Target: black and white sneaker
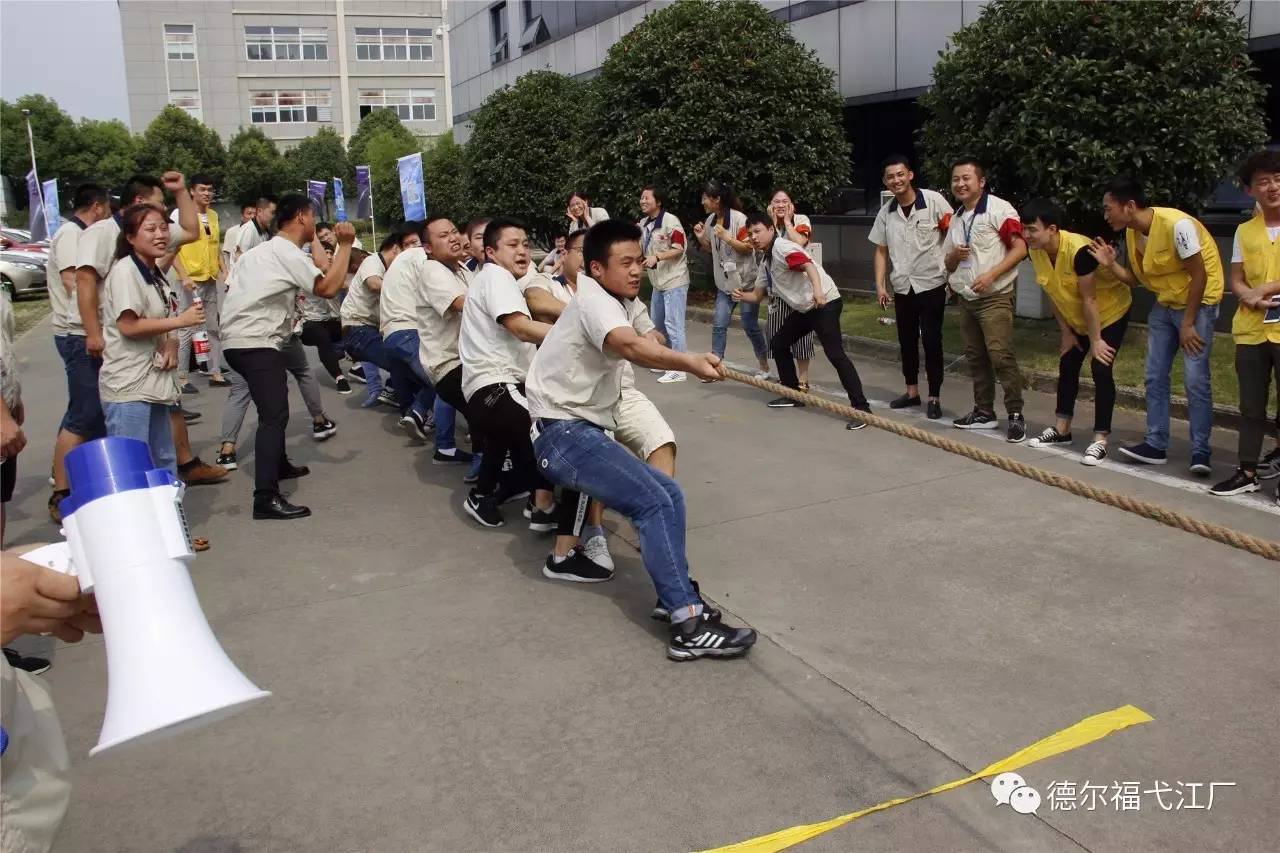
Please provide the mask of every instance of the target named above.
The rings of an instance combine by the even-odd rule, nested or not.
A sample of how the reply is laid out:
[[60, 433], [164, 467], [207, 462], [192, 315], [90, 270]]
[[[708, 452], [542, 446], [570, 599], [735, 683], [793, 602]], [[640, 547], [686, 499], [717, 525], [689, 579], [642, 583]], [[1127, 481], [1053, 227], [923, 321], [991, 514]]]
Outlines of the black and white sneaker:
[[381, 404], [395, 409], [399, 409], [399, 402], [398, 398], [392, 390], [388, 388], [384, 388], [379, 394], [376, 401]]
[[735, 628], [720, 622], [713, 622], [703, 615], [672, 626], [671, 636], [666, 656], [673, 661], [688, 661], [703, 657], [719, 657], [723, 658], [740, 656], [746, 653], [756, 641], [756, 632], [748, 628]]
[[1259, 480], [1268, 480], [1280, 477], [1280, 445], [1265, 456], [1262, 459], [1257, 467], [1255, 474]]
[[345, 371], [346, 377], [352, 381], [362, 384], [367, 384], [368, 381], [365, 375], [363, 365], [356, 363]]
[[1037, 437], [1031, 439], [1028, 443], [1030, 447], [1035, 447], [1061, 445], [1070, 445], [1073, 439], [1070, 432], [1064, 434], [1060, 432], [1053, 426], [1047, 428]]
[[780, 397], [769, 401], [766, 407], [779, 409], [782, 408], [801, 408], [806, 407], [804, 403], [785, 397]]
[[550, 511], [544, 511], [536, 507], [531, 498], [522, 512], [524, 517], [529, 520], [529, 530], [544, 533], [554, 531], [557, 526], [555, 515], [556, 509], [554, 504]]
[[[846, 430], [855, 431], [863, 429], [867, 427], [868, 423], [862, 420], [850, 420], [846, 425]], [[868, 406], [867, 408], [858, 408], [857, 410], [871, 415], [871, 410]]]
[[1218, 496], [1229, 496], [1259, 491], [1260, 485], [1256, 476], [1248, 474], [1242, 468], [1237, 468], [1231, 477], [1226, 480], [1215, 485], [1209, 489], [1210, 494]]
[[614, 572], [597, 564], [575, 549], [564, 559], [557, 562], [553, 554], [548, 556], [543, 568], [543, 575], [550, 579], [582, 583], [597, 583], [612, 580]]
[[953, 420], [953, 427], [961, 429], [997, 429], [999, 425], [993, 413], [985, 413], [976, 408], [969, 413]]
[[312, 435], [314, 440], [319, 441], [323, 441], [335, 435], [337, 431], [337, 424], [327, 417], [322, 421], [317, 423], [313, 423]]
[[1008, 443], [1022, 443], [1026, 438], [1026, 425], [1024, 416], [1020, 413], [1013, 413], [1008, 416], [1007, 431], [1006, 439]]
[[39, 657], [22, 655], [12, 649], [4, 648], [3, 653], [6, 660], [12, 668], [22, 670], [32, 675], [39, 675], [51, 670], [51, 662], [47, 659]]
[[[723, 613], [700, 596], [700, 589], [697, 581], [691, 579], [691, 583], [703, 606], [703, 615], [709, 621], [719, 623]], [[653, 620], [670, 622], [670, 611], [662, 604], [661, 600], [657, 599], [650, 615]]]
[[1101, 465], [1107, 457], [1107, 443], [1100, 441], [1093, 441], [1086, 449], [1080, 463], [1086, 466], [1095, 467]]
[[228, 453], [221, 452], [217, 455], [215, 464], [224, 468], [228, 471], [233, 471], [238, 469], [238, 465], [236, 453], [237, 452], [233, 451]]
[[464, 501], [463, 508], [472, 518], [485, 527], [496, 528], [504, 525], [504, 520], [501, 513], [492, 497], [478, 495], [473, 489]]
[[348, 395], [353, 393], [353, 389], [345, 376], [339, 376], [336, 381], [337, 392], [341, 395]]
[[411, 409], [399, 419], [398, 424], [410, 439], [426, 443], [430, 438], [424, 416], [415, 410]]

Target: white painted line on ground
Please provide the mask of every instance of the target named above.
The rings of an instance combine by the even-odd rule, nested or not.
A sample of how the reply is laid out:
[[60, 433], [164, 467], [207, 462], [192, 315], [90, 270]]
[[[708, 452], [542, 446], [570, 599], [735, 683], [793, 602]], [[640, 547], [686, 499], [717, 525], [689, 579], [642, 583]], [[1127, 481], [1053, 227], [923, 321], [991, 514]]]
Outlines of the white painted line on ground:
[[[1110, 448], [1108, 458], [1100, 468], [1159, 485], [1280, 517], [1280, 507], [1269, 497], [1261, 493], [1255, 493], [1222, 497], [1209, 495], [1207, 486], [1160, 472], [1140, 463], [1117, 463]], [[968, 435], [985, 437], [1000, 442], [1012, 451], [1017, 448], [1027, 451], [1064, 457], [1079, 462], [1084, 454], [1058, 447], [1030, 447], [1027, 443], [1011, 444], [1004, 439], [1004, 430], [964, 430]], [[929, 421], [922, 409], [891, 410], [887, 401], [870, 399], [876, 415], [916, 420], [936, 431], [952, 432], [954, 428], [945, 418], [940, 421]], [[845, 399], [843, 388], [826, 383], [811, 383], [812, 389], [821, 391], [824, 396], [840, 401]], [[759, 368], [724, 360], [725, 365], [741, 372], [752, 374]]]

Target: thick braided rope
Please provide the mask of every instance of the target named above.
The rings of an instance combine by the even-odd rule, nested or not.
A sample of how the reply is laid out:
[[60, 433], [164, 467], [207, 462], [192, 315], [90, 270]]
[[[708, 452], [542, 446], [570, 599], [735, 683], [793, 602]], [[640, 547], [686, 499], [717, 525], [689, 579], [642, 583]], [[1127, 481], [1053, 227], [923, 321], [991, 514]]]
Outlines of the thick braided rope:
[[1000, 469], [1161, 523], [1271, 560], [1280, 561], [1280, 542], [1265, 540], [1237, 530], [1197, 519], [1154, 503], [1136, 499], [1105, 489], [1099, 488], [1074, 478], [1052, 472], [961, 442], [949, 439], [920, 428], [856, 410], [849, 406], [809, 393], [799, 391], [726, 368], [726, 376], [738, 382], [813, 406], [846, 419], [862, 421], [869, 425]]

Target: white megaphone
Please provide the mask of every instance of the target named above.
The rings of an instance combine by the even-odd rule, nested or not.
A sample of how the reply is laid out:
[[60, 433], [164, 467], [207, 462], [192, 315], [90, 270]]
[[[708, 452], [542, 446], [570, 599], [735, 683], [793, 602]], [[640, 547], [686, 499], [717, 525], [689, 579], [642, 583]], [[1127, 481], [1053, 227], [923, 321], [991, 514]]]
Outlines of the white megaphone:
[[90, 756], [127, 742], [156, 739], [217, 721], [271, 695], [248, 680], [226, 654], [209, 627], [196, 595], [185, 563], [195, 558], [181, 505], [184, 486], [167, 470], [154, 468], [147, 445], [135, 439], [112, 437], [85, 443], [65, 456], [72, 494], [61, 503], [66, 541], [23, 556], [27, 559], [77, 576], [83, 591], [95, 593], [103, 626], [108, 666], [108, 699], [100, 738]]

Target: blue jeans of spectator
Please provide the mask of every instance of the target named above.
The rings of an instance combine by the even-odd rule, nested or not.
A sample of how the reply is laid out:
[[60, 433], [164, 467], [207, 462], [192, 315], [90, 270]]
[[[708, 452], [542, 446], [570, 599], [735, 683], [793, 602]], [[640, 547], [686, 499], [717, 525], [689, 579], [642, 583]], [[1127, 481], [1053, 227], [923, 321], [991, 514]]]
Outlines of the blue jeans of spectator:
[[672, 614], [672, 623], [682, 621], [700, 612], [701, 599], [690, 583], [686, 553], [686, 508], [682, 491], [678, 483], [645, 463], [608, 436], [600, 427], [582, 420], [538, 419], [539, 433], [533, 444], [540, 473], [550, 482], [587, 495], [620, 512], [632, 521], [639, 535], [643, 560], [661, 602]]
[[687, 284], [665, 291], [653, 290], [650, 311], [652, 320], [657, 329], [666, 336], [668, 346], [675, 351], [682, 352], [686, 351], [685, 327], [687, 302], [689, 286]]
[[136, 401], [104, 403], [107, 436], [133, 438], [147, 443], [155, 467], [167, 469], [177, 477], [177, 460], [170, 422], [171, 407], [166, 404]]
[[63, 362], [67, 380], [68, 404], [59, 428], [85, 439], [95, 439], [107, 435], [103, 409], [99, 395], [98, 375], [102, 364], [102, 359], [92, 357], [88, 354], [84, 335], [54, 336], [55, 345]]
[[419, 333], [415, 328], [391, 332], [383, 341], [391, 375], [392, 386], [401, 402], [402, 414], [410, 407], [406, 402], [412, 399], [412, 407], [423, 417], [428, 410], [434, 410], [435, 428], [435, 449], [440, 450], [450, 450], [456, 447], [455, 433], [456, 410], [436, 394], [434, 387], [421, 362], [419, 351]]
[[[1151, 308], [1148, 319], [1148, 343], [1145, 378], [1147, 418], [1145, 440], [1152, 448], [1168, 450], [1170, 427], [1171, 372], [1175, 358], [1180, 350], [1180, 330], [1186, 309], [1175, 309], [1156, 303]], [[1212, 425], [1211, 363], [1210, 359], [1214, 327], [1220, 306], [1201, 305], [1195, 319], [1195, 328], [1205, 345], [1199, 356], [1192, 356], [1184, 352], [1184, 388], [1188, 401], [1192, 455], [1210, 455], [1210, 440]]]
[[342, 346], [348, 355], [362, 364], [365, 373], [368, 397], [375, 399], [383, 389], [381, 370], [390, 370], [381, 335], [376, 327], [364, 325], [343, 327], [344, 336]]
[[713, 321], [712, 352], [719, 357], [724, 357], [727, 340], [727, 333], [734, 307], [740, 305], [741, 309], [740, 315], [743, 328], [752, 345], [756, 358], [762, 360], [766, 359], [769, 351], [765, 337], [759, 326], [758, 317], [760, 307], [759, 303], [736, 303], [730, 294], [717, 290]]

